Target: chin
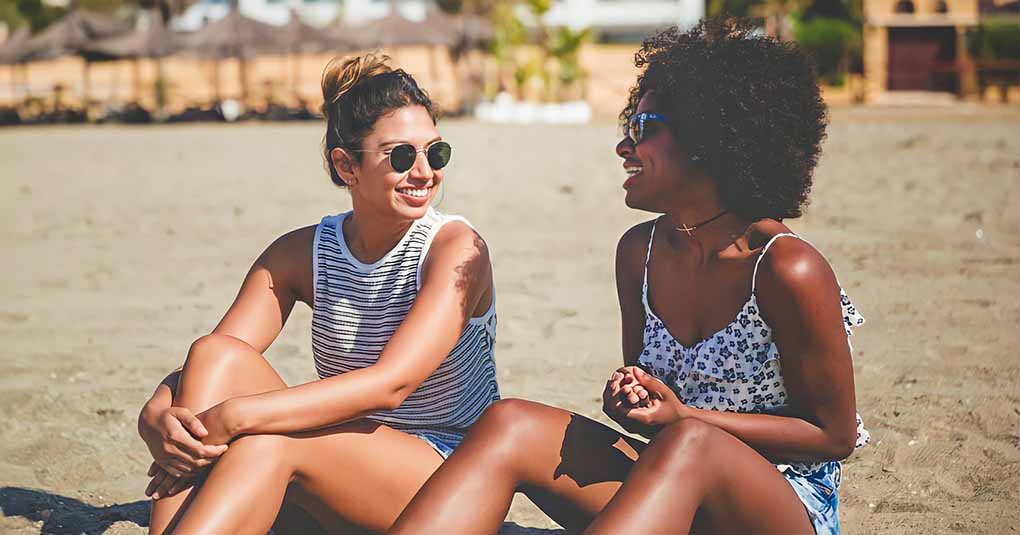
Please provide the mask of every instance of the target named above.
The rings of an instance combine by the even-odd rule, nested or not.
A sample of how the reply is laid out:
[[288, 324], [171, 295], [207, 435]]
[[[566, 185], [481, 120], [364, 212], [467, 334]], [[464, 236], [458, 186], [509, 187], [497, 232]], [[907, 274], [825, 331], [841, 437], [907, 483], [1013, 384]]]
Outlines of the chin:
[[398, 200], [394, 210], [398, 214], [403, 218], [408, 219], [419, 219], [425, 216], [429, 207], [431, 206], [431, 199], [428, 200], [430, 201], [423, 206], [419, 207], [410, 206], [402, 203]]

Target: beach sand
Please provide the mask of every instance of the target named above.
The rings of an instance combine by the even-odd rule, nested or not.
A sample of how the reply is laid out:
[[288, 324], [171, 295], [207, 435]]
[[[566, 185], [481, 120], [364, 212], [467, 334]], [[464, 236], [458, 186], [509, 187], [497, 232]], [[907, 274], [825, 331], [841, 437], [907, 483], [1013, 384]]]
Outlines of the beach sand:
[[[138, 127], [25, 128], [0, 130], [0, 252], [0, 386], [0, 533], [141, 533], [149, 508], [142, 494], [149, 457], [135, 430], [136, 413], [163, 374], [180, 364], [191, 341], [212, 328], [230, 303], [249, 264], [276, 235], [349, 208], [349, 196], [331, 185], [321, 166], [319, 123]], [[966, 107], [928, 110], [836, 109], [806, 217], [788, 223], [827, 254], [846, 290], [869, 322], [853, 335], [858, 407], [874, 440], [845, 463], [840, 510], [846, 533], [1010, 533], [1020, 524], [1020, 329], [1020, 111]], [[440, 129], [455, 149], [439, 209], [469, 217], [489, 243], [498, 290], [498, 371], [503, 395], [538, 400], [600, 419], [600, 394], [606, 376], [621, 363], [613, 262], [616, 240], [629, 226], [651, 216], [624, 207], [621, 163], [612, 151], [619, 132], [611, 122], [582, 127], [498, 126], [449, 120]], [[308, 309], [298, 307], [267, 357], [291, 385], [313, 379]], [[556, 526], [520, 498], [508, 518], [507, 533], [545, 533]]]

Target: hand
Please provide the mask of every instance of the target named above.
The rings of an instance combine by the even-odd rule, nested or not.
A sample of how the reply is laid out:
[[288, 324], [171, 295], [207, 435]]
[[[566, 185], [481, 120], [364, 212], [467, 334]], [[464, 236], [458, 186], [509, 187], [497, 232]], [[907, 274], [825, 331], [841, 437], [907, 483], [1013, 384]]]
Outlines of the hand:
[[226, 400], [197, 415], [197, 418], [207, 431], [202, 441], [207, 444], [220, 444], [224, 445], [231, 441], [238, 433], [238, 427], [234, 400]]
[[140, 432], [156, 464], [170, 475], [176, 478], [195, 473], [209, 465], [227, 449], [227, 445], [207, 446], [199, 440], [209, 434], [204, 424], [187, 409], [182, 407], [170, 407], [160, 412], [153, 420], [143, 418]]
[[[603, 412], [611, 419], [616, 422], [628, 432], [649, 436], [654, 433], [654, 429], [648, 427], [628, 417], [628, 413], [636, 406], [641, 403], [640, 394], [644, 389], [637, 391], [633, 390], [637, 382], [629, 366], [615, 371], [607, 382], [603, 395]], [[624, 394], [624, 387], [628, 387], [628, 392]], [[633, 397], [634, 402], [630, 403]]]
[[627, 400], [622, 408], [624, 417], [641, 425], [657, 429], [686, 417], [687, 408], [666, 384], [638, 367], [629, 367], [624, 369], [623, 373], [627, 376], [620, 381], [620, 397]]
[[152, 478], [145, 491], [145, 495], [150, 497], [155, 500], [173, 496], [186, 489], [196, 484], [204, 475], [191, 475], [178, 478], [167, 473], [164, 469], [154, 462], [151, 464], [147, 474]]

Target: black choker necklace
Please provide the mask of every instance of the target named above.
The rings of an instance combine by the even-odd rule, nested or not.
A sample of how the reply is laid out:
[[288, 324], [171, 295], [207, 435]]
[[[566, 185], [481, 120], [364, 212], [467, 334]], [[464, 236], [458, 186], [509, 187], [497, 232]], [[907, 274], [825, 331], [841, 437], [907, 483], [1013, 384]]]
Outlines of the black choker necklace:
[[675, 227], [676, 230], [686, 232], [690, 237], [693, 231], [701, 227], [711, 223], [720, 218], [724, 215], [728, 213], [728, 210], [724, 210], [718, 214], [708, 219], [689, 227], [684, 224]]

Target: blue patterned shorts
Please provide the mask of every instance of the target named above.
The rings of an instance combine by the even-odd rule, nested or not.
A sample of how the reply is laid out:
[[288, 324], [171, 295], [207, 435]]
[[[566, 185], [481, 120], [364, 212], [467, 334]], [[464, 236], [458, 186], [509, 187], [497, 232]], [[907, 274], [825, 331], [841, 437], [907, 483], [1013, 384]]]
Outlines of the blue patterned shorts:
[[841, 476], [841, 463], [837, 461], [825, 462], [819, 469], [809, 475], [802, 475], [789, 468], [784, 469], [783, 474], [796, 492], [804, 505], [817, 535], [837, 535], [841, 532], [838, 515], [838, 492]]
[[409, 431], [408, 433], [422, 440], [431, 446], [445, 460], [459, 444], [460, 440], [455, 442], [448, 439], [426, 431]]

